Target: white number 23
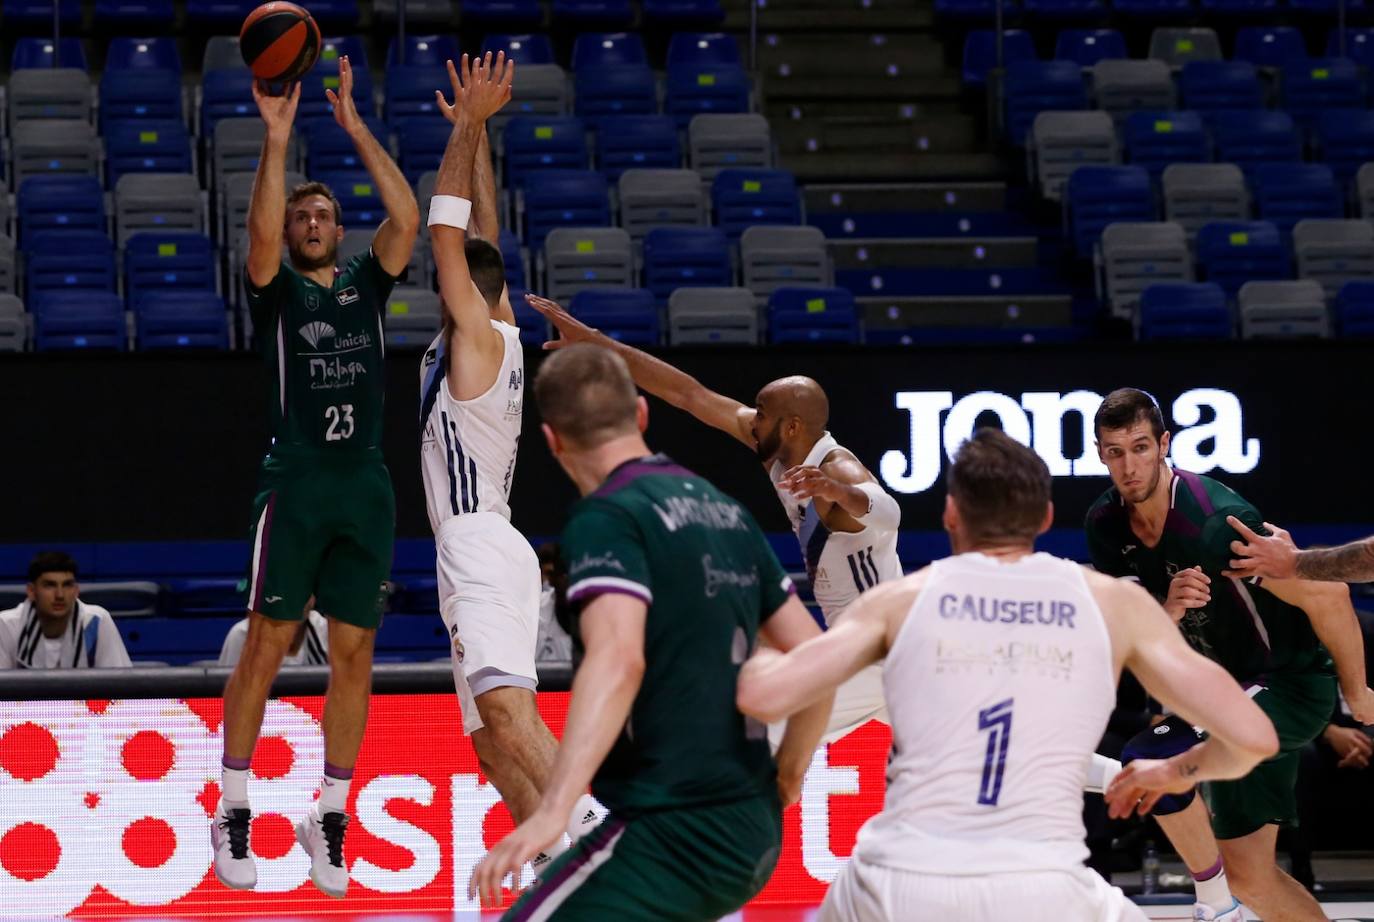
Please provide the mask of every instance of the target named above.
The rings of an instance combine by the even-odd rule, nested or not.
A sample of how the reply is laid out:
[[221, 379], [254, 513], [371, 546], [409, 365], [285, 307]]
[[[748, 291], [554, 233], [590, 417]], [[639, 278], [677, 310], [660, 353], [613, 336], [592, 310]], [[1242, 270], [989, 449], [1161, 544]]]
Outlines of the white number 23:
[[341, 441], [349, 438], [354, 434], [353, 405], [349, 404], [326, 407], [325, 417], [329, 424], [325, 436], [325, 441]]

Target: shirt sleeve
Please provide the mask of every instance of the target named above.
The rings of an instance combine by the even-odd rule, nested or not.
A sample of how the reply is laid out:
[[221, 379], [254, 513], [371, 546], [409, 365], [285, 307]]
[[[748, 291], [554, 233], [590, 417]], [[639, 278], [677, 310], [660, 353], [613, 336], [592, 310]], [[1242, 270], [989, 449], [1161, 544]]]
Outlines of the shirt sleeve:
[[132, 666], [130, 658], [114, 620], [106, 611], [97, 616], [99, 639], [92, 666], [96, 668], [126, 668]]
[[795, 586], [768, 541], [755, 521], [750, 517], [750, 521], [757, 552], [757, 564], [760, 577], [760, 624], [764, 623], [786, 603], [790, 596], [795, 594]]
[[0, 623], [0, 669], [11, 669], [16, 667], [16, 639], [5, 623]]
[[225, 638], [217, 661], [220, 666], [235, 666], [239, 659], [246, 640], [247, 626], [247, 620], [236, 623], [229, 631]]
[[271, 326], [281, 310], [288, 284], [287, 269], [284, 264], [279, 267], [276, 275], [266, 286], [259, 288], [254, 285], [246, 267], [243, 271], [244, 291], [255, 331]]
[[584, 505], [575, 511], [563, 533], [563, 552], [569, 568], [567, 599], [571, 604], [582, 606], [599, 595], [613, 593], [631, 595], [652, 605], [653, 589], [642, 535], [637, 524], [627, 511], [606, 502], [584, 501]]

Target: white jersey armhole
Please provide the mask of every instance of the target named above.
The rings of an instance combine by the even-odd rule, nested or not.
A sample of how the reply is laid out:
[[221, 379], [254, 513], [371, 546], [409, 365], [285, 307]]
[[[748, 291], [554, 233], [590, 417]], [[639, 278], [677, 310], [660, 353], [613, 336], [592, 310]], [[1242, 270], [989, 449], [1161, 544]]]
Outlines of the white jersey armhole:
[[[449, 402], [453, 405], [459, 407], [469, 406], [486, 400], [498, 389], [502, 382], [502, 373], [509, 358], [509, 353], [511, 346], [510, 338], [502, 328], [510, 326], [492, 318], [491, 322], [492, 330], [501, 336], [503, 351], [491, 384], [483, 393], [475, 397], [462, 400], [453, 397], [452, 392], [445, 382], [445, 392]], [[447, 361], [453, 361], [456, 357], [450, 353], [445, 356]], [[446, 379], [448, 369], [446, 368]]]

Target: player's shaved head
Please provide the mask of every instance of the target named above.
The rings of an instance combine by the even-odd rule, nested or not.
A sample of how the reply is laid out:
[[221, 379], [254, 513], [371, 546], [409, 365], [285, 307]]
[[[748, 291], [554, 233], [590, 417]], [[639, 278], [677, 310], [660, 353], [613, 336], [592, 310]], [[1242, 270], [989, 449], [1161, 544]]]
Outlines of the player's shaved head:
[[638, 394], [625, 361], [609, 349], [583, 342], [561, 349], [543, 361], [534, 381], [536, 403], [543, 420], [560, 438], [579, 450], [593, 449], [613, 439], [638, 434]]
[[827, 428], [829, 413], [828, 398], [821, 386], [812, 378], [798, 375], [781, 378], [769, 383], [757, 394], [756, 403], [767, 405], [770, 417], [798, 417], [807, 429], [818, 434]]

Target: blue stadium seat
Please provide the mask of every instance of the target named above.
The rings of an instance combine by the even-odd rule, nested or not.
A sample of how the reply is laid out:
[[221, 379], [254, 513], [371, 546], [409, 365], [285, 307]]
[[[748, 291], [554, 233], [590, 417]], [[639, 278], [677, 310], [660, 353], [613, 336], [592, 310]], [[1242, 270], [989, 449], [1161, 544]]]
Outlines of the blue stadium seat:
[[94, 24], [97, 30], [117, 30], [126, 31], [133, 28], [161, 27], [175, 21], [175, 8], [171, 0], [96, 0], [94, 11]]
[[127, 327], [122, 303], [114, 292], [82, 291], [78, 292], [50, 291], [30, 299], [29, 304], [33, 313], [36, 351], [76, 349], [125, 350], [127, 346]]
[[719, 0], [641, 0], [644, 25], [649, 28], [666, 28], [679, 29], [712, 27], [720, 25], [725, 20], [725, 12]]
[[359, 170], [317, 174], [311, 178], [329, 186], [342, 207], [344, 226], [359, 229], [375, 228], [386, 216], [379, 192], [367, 172]]
[[1284, 112], [1260, 110], [1220, 110], [1210, 115], [1217, 161], [1235, 163], [1249, 176], [1257, 165], [1274, 162], [1301, 161], [1303, 148], [1302, 138], [1291, 116]]
[[513, 60], [518, 64], [552, 64], [556, 63], [553, 45], [548, 35], [540, 33], [526, 34], [489, 34], [483, 40], [480, 51], [484, 54], [490, 52], [494, 55], [498, 52], [504, 51], [509, 59]]
[[1252, 173], [1251, 184], [1258, 218], [1275, 224], [1284, 235], [1290, 234], [1295, 224], [1305, 218], [1344, 218], [1344, 197], [1331, 168], [1324, 164], [1288, 163], [1259, 164]]
[[602, 120], [596, 135], [596, 153], [597, 167], [611, 182], [615, 182], [625, 170], [633, 168], [679, 168], [683, 162], [679, 135], [673, 119], [667, 116], [650, 115], [609, 117]]
[[498, 26], [515, 29], [531, 29], [538, 28], [543, 24], [544, 10], [540, 0], [462, 0], [462, 17], [465, 25], [475, 25]]
[[596, 29], [628, 29], [634, 24], [634, 12], [630, 0], [552, 0], [552, 18], [554, 23], [567, 26], [577, 31]]
[[34, 238], [43, 231], [58, 230], [87, 230], [105, 233], [107, 224], [103, 189], [99, 180], [92, 176], [38, 176], [25, 179], [18, 190], [17, 207], [19, 242], [26, 252], [31, 249]]
[[1182, 106], [1187, 109], [1205, 112], [1222, 109], [1259, 109], [1265, 107], [1265, 91], [1254, 64], [1246, 61], [1190, 61], [1184, 65], [1179, 78]]
[[[50, 28], [53, 20], [54, 4], [51, 0], [5, 0], [3, 12], [6, 28], [26, 27]], [[66, 28], [79, 27], [82, 17], [81, 0], [59, 0], [57, 7], [61, 23]]]
[[[298, 106], [297, 119], [307, 119], [322, 117], [332, 117], [333, 109], [326, 95], [326, 90], [339, 91], [339, 79], [337, 63], [331, 68], [314, 68], [300, 79], [301, 97]], [[373, 84], [370, 71], [363, 67], [353, 67], [353, 89], [352, 94], [355, 106], [361, 115], [366, 118], [375, 114]]]
[[174, 232], [142, 232], [132, 235], [126, 242], [124, 253], [124, 273], [126, 297], [129, 306], [135, 310], [144, 296], [152, 292], [206, 291], [214, 293], [216, 289], [217, 265], [217, 251], [210, 239], [200, 234]]
[[1293, 63], [1283, 69], [1282, 78], [1284, 107], [1301, 126], [1309, 128], [1315, 125], [1323, 110], [1341, 108], [1360, 108], [1366, 103], [1363, 82], [1358, 66], [1350, 59], [1333, 58]]
[[1134, 112], [1128, 118], [1124, 127], [1124, 144], [1127, 162], [1146, 168], [1156, 181], [1170, 163], [1198, 163], [1211, 161], [1211, 144], [1201, 117], [1198, 113], [1187, 111], [1171, 112]]
[[574, 113], [594, 128], [600, 119], [607, 116], [656, 114], [659, 110], [657, 88], [653, 73], [647, 65], [609, 65], [585, 69], [576, 77], [574, 84]]
[[[935, 0], [935, 10], [938, 18], [958, 23], [991, 21], [995, 18], [996, 4], [995, 0]], [[1020, 9], [1018, 0], [1008, 0], [1003, 6], [1005, 18], [1014, 18], [1019, 15]]]
[[771, 343], [811, 342], [841, 344], [859, 342], [858, 314], [853, 294], [843, 288], [785, 288], [777, 288], [770, 296], [768, 302], [768, 336]]
[[706, 113], [741, 113], [750, 111], [751, 82], [748, 75], [740, 65], [673, 65], [668, 67], [664, 111], [673, 116], [679, 129], [686, 129], [694, 115]]
[[712, 196], [714, 224], [734, 239], [749, 227], [759, 225], [799, 225], [802, 219], [800, 200], [794, 176], [785, 170], [741, 169], [730, 169], [719, 172], [712, 183]]
[[508, 120], [502, 136], [502, 145], [504, 149], [504, 183], [509, 188], [517, 188], [523, 185], [527, 176], [538, 171], [551, 169], [584, 170], [590, 166], [586, 144], [586, 127], [580, 118], [569, 117], [517, 116]]
[[533, 250], [541, 249], [548, 232], [556, 227], [602, 227], [612, 225], [607, 182], [602, 174], [589, 170], [550, 169], [533, 172], [526, 178], [523, 195], [525, 242]]
[[514, 289], [527, 290], [525, 266], [520, 238], [510, 229], [502, 228], [499, 233], [498, 245], [502, 255], [505, 277], [511, 292], [511, 300], [514, 305]]
[[1334, 109], [1323, 112], [1318, 120], [1317, 135], [1321, 157], [1332, 169], [1339, 183], [1348, 184], [1353, 180], [1360, 167], [1365, 163], [1374, 161], [1374, 110], [1360, 109]]
[[379, 659], [388, 659], [395, 661], [431, 660], [446, 655], [451, 648], [446, 629], [441, 622], [424, 614], [407, 612], [386, 618], [377, 631], [376, 644]]
[[1199, 4], [1204, 14], [1219, 17], [1233, 16], [1248, 18], [1257, 18], [1267, 14], [1271, 14], [1278, 9], [1279, 0], [1199, 0]]
[[1167, 340], [1212, 340], [1233, 338], [1233, 323], [1225, 292], [1215, 283], [1164, 282], [1147, 286], [1140, 295], [1138, 337], [1142, 341]]
[[585, 68], [628, 65], [648, 66], [649, 62], [646, 48], [642, 38], [638, 33], [626, 32], [607, 33], [587, 32], [577, 36], [574, 42], [570, 66], [576, 72]]
[[732, 35], [721, 32], [692, 32], [676, 31], [669, 41], [666, 60], [667, 67], [678, 65], [741, 65], [742, 61], [738, 44]]
[[1194, 13], [1193, 0], [1113, 0], [1113, 9], [1115, 13], [1125, 16], [1151, 20], [1185, 21]]
[[1236, 35], [1234, 58], [1251, 62], [1260, 67], [1281, 68], [1293, 62], [1307, 59], [1308, 54], [1302, 34], [1295, 27], [1281, 26], [1271, 27], [1247, 26], [1239, 29]]
[[435, 90], [442, 90], [447, 98], [451, 93], [450, 81], [444, 67], [423, 66], [419, 67], [394, 65], [387, 69], [384, 85], [384, 118], [393, 125], [405, 118], [415, 116], [433, 116], [436, 112]]
[[1036, 115], [1042, 111], [1081, 110], [1087, 108], [1087, 95], [1079, 65], [1070, 61], [1021, 61], [1008, 64], [1005, 84], [1005, 122], [1010, 139], [1017, 145], [1022, 145]]
[[349, 31], [357, 27], [360, 16], [358, 0], [311, 0], [309, 11], [321, 29], [327, 29], [333, 31]]
[[106, 184], [109, 189], [114, 189], [120, 177], [126, 173], [148, 172], [165, 173], [195, 173], [195, 167], [192, 155], [191, 139], [183, 123], [178, 120], [137, 120], [108, 123], [105, 127], [104, 140], [106, 152]]
[[146, 292], [135, 307], [136, 348], [140, 350], [175, 349], [203, 349], [226, 350], [230, 347], [226, 309], [223, 300], [212, 291], [160, 291]]
[[26, 297], [31, 302], [46, 291], [116, 291], [117, 275], [113, 243], [103, 232], [94, 230], [42, 231], [34, 235], [25, 260]]
[[[996, 65], [996, 30], [976, 29], [968, 32], [965, 39], [962, 60], [962, 81], [965, 86], [980, 87], [986, 85], [987, 75]], [[1005, 29], [1003, 33], [1003, 62], [1039, 60], [1033, 40], [1028, 32], [1018, 29]]]
[[323, 37], [319, 56], [313, 70], [337, 75], [339, 57], [348, 57], [355, 71], [355, 80], [359, 72], [367, 71], [370, 84], [370, 74], [368, 56], [366, 46], [361, 36], [353, 35]]
[[1129, 57], [1123, 35], [1115, 29], [1064, 29], [1058, 33], [1054, 55], [1055, 60], [1071, 61], [1082, 67], [1090, 67], [1103, 59], [1123, 59]]
[[644, 239], [642, 282], [660, 305], [665, 305], [672, 292], [680, 287], [729, 287], [734, 283], [730, 255], [729, 242], [724, 233], [714, 228], [661, 227], [650, 230]]
[[186, 24], [191, 27], [230, 30], [237, 31], [248, 14], [259, 5], [258, 0], [186, 0]]
[[249, 69], [215, 70], [207, 72], [201, 77], [202, 97], [200, 135], [204, 137], [213, 137], [214, 126], [220, 118], [235, 117], [258, 117], [258, 109], [252, 97], [253, 76]]
[[404, 140], [398, 145], [400, 150], [399, 165], [408, 182], [413, 186], [424, 173], [438, 169], [452, 133], [452, 127], [446, 119], [432, 117], [401, 120], [396, 127], [397, 137]]
[[1148, 172], [1140, 166], [1081, 166], [1071, 173], [1065, 185], [1064, 198], [1068, 232], [1080, 257], [1090, 256], [1105, 226], [1117, 222], [1148, 222], [1154, 220], [1154, 196]]
[[[305, 143], [306, 165], [306, 175], [314, 175], [325, 172], [359, 170], [364, 169], [353, 141], [331, 116], [298, 121], [298, 129]], [[368, 128], [383, 147], [387, 147], [389, 128], [382, 120], [375, 118], [364, 118]], [[440, 120], [446, 127], [448, 122]]]
[[21, 37], [16, 40], [12, 55], [11, 70], [60, 67], [88, 70], [87, 58], [79, 38], [63, 37], [56, 45], [51, 38], [29, 37]]
[[392, 66], [421, 67], [444, 69], [448, 60], [453, 60], [455, 65], [459, 64], [461, 52], [457, 43], [453, 37], [448, 35], [430, 34], [432, 35], [406, 35], [404, 41], [404, 61], [401, 60], [402, 42], [399, 36], [393, 37], [388, 47], [386, 65], [389, 70]]
[[588, 289], [574, 294], [569, 305], [569, 312], [578, 319], [598, 329], [614, 340], [637, 346], [657, 346], [661, 341], [659, 311], [652, 292], [642, 289]]
[[1241, 286], [1250, 280], [1281, 280], [1291, 277], [1289, 249], [1276, 226], [1268, 221], [1245, 221], [1241, 222], [1215, 222], [1204, 225], [1198, 232], [1196, 254], [1200, 279], [1215, 282], [1233, 299]]
[[1341, 48], [1341, 30], [1334, 28], [1330, 30], [1325, 50], [1326, 56], [1330, 58], [1346, 57], [1367, 70], [1374, 65], [1374, 28], [1345, 28], [1345, 48]]
[[1023, 0], [1022, 7], [1028, 16], [1045, 21], [1090, 21], [1102, 18], [1106, 10], [1103, 0]]
[[104, 71], [134, 70], [172, 71], [179, 75], [182, 71], [181, 61], [174, 38], [169, 36], [147, 37], [131, 37], [119, 36], [111, 39], [107, 51]]
[[1374, 337], [1374, 281], [1364, 280], [1351, 280], [1342, 285], [1335, 300], [1334, 306], [1337, 325], [1340, 335], [1344, 337]]
[[130, 69], [120, 70], [106, 69], [99, 83], [99, 115], [102, 128], [116, 121], [136, 119], [165, 120], [182, 120], [183, 114], [180, 77], [160, 69]]
[[541, 346], [548, 338], [548, 324], [544, 317], [525, 301], [525, 289], [512, 286], [509, 289], [509, 297], [516, 324], [520, 330], [520, 338], [523, 345], [530, 346]]
[[1339, 6], [1344, 5], [1347, 15], [1356, 16], [1363, 18], [1367, 8], [1364, 0], [1289, 0], [1289, 8], [1298, 14], [1312, 16], [1336, 16]]

